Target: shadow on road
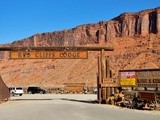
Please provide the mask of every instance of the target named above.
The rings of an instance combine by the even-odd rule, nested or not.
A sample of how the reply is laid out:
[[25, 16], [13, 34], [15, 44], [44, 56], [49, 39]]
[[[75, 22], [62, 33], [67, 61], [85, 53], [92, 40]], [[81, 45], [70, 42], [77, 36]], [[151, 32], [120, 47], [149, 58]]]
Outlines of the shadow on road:
[[60, 100], [70, 101], [79, 102], [92, 104], [97, 104], [98, 103], [97, 100], [91, 100], [93, 101], [89, 100], [91, 101], [81, 100], [71, 99], [63, 98]]

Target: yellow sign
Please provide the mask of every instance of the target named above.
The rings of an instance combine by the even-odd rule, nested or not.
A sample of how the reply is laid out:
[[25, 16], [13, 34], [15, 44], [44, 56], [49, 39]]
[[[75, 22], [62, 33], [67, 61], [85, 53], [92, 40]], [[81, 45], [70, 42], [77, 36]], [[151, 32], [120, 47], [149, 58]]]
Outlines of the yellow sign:
[[136, 86], [136, 79], [134, 78], [121, 78], [120, 81], [120, 86]]
[[84, 51], [75, 51], [77, 52], [73, 51], [75, 52], [71, 51], [11, 51], [10, 54], [10, 58], [13, 59], [84, 59], [88, 58], [88, 52]]

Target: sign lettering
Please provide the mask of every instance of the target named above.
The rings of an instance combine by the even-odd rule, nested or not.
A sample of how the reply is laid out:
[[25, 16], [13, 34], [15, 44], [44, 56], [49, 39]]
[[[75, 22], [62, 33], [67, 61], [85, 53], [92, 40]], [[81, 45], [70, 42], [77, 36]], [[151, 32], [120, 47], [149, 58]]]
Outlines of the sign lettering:
[[138, 71], [136, 72], [137, 82], [137, 86], [142, 87], [160, 87], [160, 70], [150, 70], [152, 71], [149, 70], [147, 71]]
[[10, 54], [10, 58], [13, 59], [84, 59], [88, 58], [88, 52], [84, 51], [79, 51], [75, 52], [71, 51], [52, 51], [54, 52], [50, 51], [11, 51]]
[[123, 86], [136, 86], [136, 79], [135, 72], [121, 72], [120, 75], [120, 79], [121, 77], [120, 81], [120, 85]]

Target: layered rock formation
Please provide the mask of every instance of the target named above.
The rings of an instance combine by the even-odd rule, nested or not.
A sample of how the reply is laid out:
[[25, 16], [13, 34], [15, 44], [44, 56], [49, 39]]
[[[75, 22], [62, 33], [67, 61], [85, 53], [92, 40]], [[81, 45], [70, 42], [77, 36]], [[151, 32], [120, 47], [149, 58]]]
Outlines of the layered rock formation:
[[125, 13], [109, 21], [102, 21], [96, 24], [90, 24], [79, 26], [75, 28], [69, 30], [65, 30], [61, 31], [38, 34], [37, 34], [31, 37], [18, 41], [13, 42], [11, 45], [14, 46], [60, 46], [64, 45], [69, 46], [73, 46], [91, 44], [102, 44], [107, 42], [117, 37], [134, 37], [138, 35], [145, 36], [146, 36], [152, 33], [157, 35], [160, 31], [160, 8], [155, 8], [157, 9], [152, 9], [135, 13]]
[[[115, 79], [117, 79], [118, 71], [123, 69], [156, 68], [160, 68], [160, 22], [160, 8], [156, 8], [154, 9], [146, 10], [135, 13], [125, 13], [109, 21], [102, 21], [96, 24], [89, 24], [78, 26], [73, 29], [53, 32], [38, 34], [32, 36], [12, 43], [6, 46], [68, 46], [85, 46], [83, 45], [92, 46], [103, 46], [107, 45], [113, 46], [115, 50], [112, 52], [107, 52], [106, 55], [110, 61], [112, 71]], [[49, 86], [61, 85], [65, 82], [84, 82], [88, 85], [96, 85], [97, 62], [97, 58], [98, 53], [91, 52], [89, 56], [88, 60], [17, 60], [8, 60], [9, 56], [7, 52], [0, 54], [0, 56], [5, 58], [5, 60], [1, 60], [0, 69], [1, 67], [1, 73], [3, 78], [8, 85], [21, 85], [25, 86], [31, 84], [36, 84], [40, 85]]]

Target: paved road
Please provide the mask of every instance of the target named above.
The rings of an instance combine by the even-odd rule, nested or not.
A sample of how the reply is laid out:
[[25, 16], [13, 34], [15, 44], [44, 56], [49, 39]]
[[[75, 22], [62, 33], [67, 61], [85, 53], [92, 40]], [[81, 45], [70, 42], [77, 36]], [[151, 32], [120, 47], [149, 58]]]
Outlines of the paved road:
[[105, 105], [96, 104], [94, 101], [96, 100], [96, 95], [66, 95], [48, 94], [44, 95], [36, 94], [34, 95], [27, 95], [12, 97], [9, 102], [4, 103], [0, 104], [0, 120], [160, 120], [160, 110], [159, 112], [151, 111], [143, 111], [135, 110], [120, 108], [115, 106]]

